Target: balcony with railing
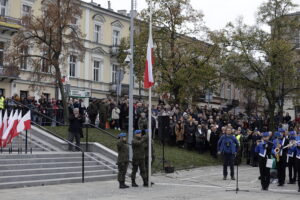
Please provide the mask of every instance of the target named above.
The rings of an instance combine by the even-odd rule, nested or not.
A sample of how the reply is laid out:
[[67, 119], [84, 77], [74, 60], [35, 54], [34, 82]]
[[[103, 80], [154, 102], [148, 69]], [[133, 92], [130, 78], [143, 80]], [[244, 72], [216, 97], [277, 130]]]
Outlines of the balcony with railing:
[[2, 34], [7, 33], [11, 35], [12, 35], [18, 31], [21, 27], [21, 20], [16, 18], [5, 16], [0, 16], [0, 30]]
[[16, 66], [1, 66], [0, 64], [0, 78], [3, 82], [4, 79], [11, 80], [13, 80], [19, 78], [19, 73], [20, 75], [19, 68]]

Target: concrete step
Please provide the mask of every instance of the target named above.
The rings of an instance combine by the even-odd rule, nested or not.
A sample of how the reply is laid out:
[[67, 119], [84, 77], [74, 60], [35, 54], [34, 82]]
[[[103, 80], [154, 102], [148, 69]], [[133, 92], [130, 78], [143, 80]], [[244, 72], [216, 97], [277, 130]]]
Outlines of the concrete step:
[[[28, 181], [45, 180], [50, 179], [54, 179], [71, 178], [82, 177], [82, 172], [60, 172], [58, 171], [57, 173], [43, 174], [36, 174], [12, 176], [6, 176], [0, 177], [0, 183], [19, 182]], [[93, 171], [85, 171], [85, 176], [97, 176], [110, 174], [114, 174], [115, 173], [111, 170], [97, 170]]]
[[[18, 182], [0, 183], [0, 189], [16, 188], [25, 187], [37, 186], [52, 185], [57, 184], [76, 183], [80, 183], [82, 182], [82, 178], [80, 177], [73, 177], [71, 178], [51, 179], [42, 180], [28, 181]], [[102, 181], [116, 179], [117, 175], [115, 174], [105, 174], [107, 175], [91, 176], [86, 176], [85, 178], [85, 182], [100, 181]]]
[[80, 158], [82, 157], [82, 153], [74, 152], [57, 152], [59, 153], [53, 152], [48, 152], [50, 153], [46, 153], [34, 154], [36, 153], [30, 154], [19, 154], [1, 155], [0, 153], [0, 159], [20, 159], [29, 158], [27, 159], [34, 158], [53, 158], [70, 157], [76, 157]]
[[[37, 147], [33, 147], [35, 148], [32, 148], [32, 152], [47, 151], [46, 149]], [[9, 150], [9, 148], [4, 148], [3, 147], [2, 152], [8, 152]], [[16, 147], [15, 149], [13, 146], [12, 151], [14, 152], [18, 152], [18, 148]], [[30, 152], [31, 150], [31, 148], [27, 148], [27, 151]], [[22, 152], [25, 152], [25, 148], [22, 148]]]
[[[10, 164], [2, 165], [0, 166], [0, 170], [8, 170], [25, 169], [31, 169], [48, 168], [52, 168], [67, 167], [71, 167], [82, 166], [82, 162], [80, 161], [78, 162], [69, 162], [51, 163], [37, 163], [19, 164]], [[86, 161], [84, 164], [86, 165], [84, 166], [100, 165], [98, 162], [94, 161]]]
[[[68, 167], [52, 168], [30, 169], [26, 169], [10, 170], [6, 170], [0, 171], [0, 177], [3, 176], [11, 176], [24, 175], [37, 174], [41, 174], [60, 173], [67, 172], [65, 173], [72, 172], [81, 172], [82, 168], [82, 166], [77, 166], [79, 167]], [[114, 166], [95, 165], [91, 166], [85, 166], [85, 169], [86, 173], [88, 171], [105, 170], [110, 169], [107, 167], [112, 167]]]
[[[1, 159], [0, 161], [0, 165], [17, 164], [25, 164], [32, 163], [30, 164], [39, 163], [53, 163], [70, 162], [78, 162], [82, 160], [82, 158], [78, 157], [65, 157], [55, 158], [51, 157], [53, 158], [33, 158], [27, 159], [29, 158], [17, 159]], [[84, 157], [85, 161], [91, 161], [91, 158], [87, 157]]]

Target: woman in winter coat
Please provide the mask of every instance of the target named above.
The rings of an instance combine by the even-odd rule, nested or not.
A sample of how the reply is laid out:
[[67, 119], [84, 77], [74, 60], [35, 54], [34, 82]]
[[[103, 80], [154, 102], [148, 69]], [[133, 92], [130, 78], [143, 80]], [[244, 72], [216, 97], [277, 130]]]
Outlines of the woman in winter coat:
[[115, 129], [120, 130], [119, 120], [120, 118], [120, 109], [116, 106], [112, 109], [112, 113], [111, 115], [113, 122], [115, 126]]
[[175, 127], [176, 142], [178, 146], [179, 147], [183, 147], [184, 143], [184, 125], [182, 121], [180, 120], [178, 120]]

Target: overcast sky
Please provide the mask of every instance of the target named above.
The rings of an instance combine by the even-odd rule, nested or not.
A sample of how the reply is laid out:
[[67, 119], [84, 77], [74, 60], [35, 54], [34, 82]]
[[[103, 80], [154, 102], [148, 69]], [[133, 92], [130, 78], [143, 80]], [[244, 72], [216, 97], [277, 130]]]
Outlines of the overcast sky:
[[[255, 15], [257, 8], [264, 0], [191, 0], [192, 5], [195, 9], [200, 10], [204, 13], [204, 20], [206, 24], [209, 28], [213, 30], [217, 30], [222, 28], [230, 21], [234, 21], [238, 16], [243, 16], [245, 22], [249, 25], [255, 23]], [[131, 0], [110, 0], [112, 7], [115, 11], [123, 9], [130, 10], [131, 6]], [[137, 0], [137, 6], [138, 10], [141, 10], [147, 6], [146, 1], [144, 0]], [[102, 7], [107, 8], [107, 4], [108, 0], [94, 0], [94, 2], [101, 4]], [[300, 0], [294, 0], [294, 3], [300, 4]], [[83, 0], [89, 2], [92, 0]]]

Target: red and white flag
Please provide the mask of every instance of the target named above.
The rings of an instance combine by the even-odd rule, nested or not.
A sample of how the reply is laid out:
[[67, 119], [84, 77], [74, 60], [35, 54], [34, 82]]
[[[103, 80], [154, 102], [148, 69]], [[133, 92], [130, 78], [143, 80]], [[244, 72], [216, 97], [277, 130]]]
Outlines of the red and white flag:
[[30, 109], [22, 118], [19, 122], [17, 128], [17, 133], [19, 133], [23, 131], [27, 130], [31, 128], [31, 114]]
[[[10, 126], [8, 125], [12, 122], [14, 114], [13, 110], [11, 110], [8, 120], [8, 122], [7, 126]], [[17, 112], [17, 111], [16, 110], [16, 112]]]
[[2, 110], [0, 110], [0, 139], [2, 137], [3, 131], [3, 123], [2, 114]]
[[8, 126], [4, 132], [1, 139], [2, 143], [2, 146], [5, 147], [6, 147], [7, 143], [11, 140], [11, 135], [13, 131], [13, 129], [16, 125], [18, 117], [18, 113], [17, 109], [12, 117], [11, 117], [11, 114], [10, 116], [11, 118], [7, 121], [10, 121], [8, 122]]
[[[3, 117], [3, 127], [2, 128], [3, 132], [2, 132], [3, 134], [4, 130], [6, 130], [8, 125], [8, 119], [7, 110], [6, 110]], [[1, 136], [0, 138], [1, 140]]]
[[154, 61], [153, 48], [153, 42], [152, 35], [150, 32], [149, 36], [147, 48], [147, 55], [145, 68], [144, 75], [144, 88], [148, 89], [154, 85], [153, 70]]
[[19, 135], [20, 132], [17, 131], [17, 125], [18, 127], [20, 120], [21, 122], [22, 116], [22, 111], [20, 111], [18, 116], [14, 121], [14, 122], [11, 135], [11, 140], [15, 137]]

